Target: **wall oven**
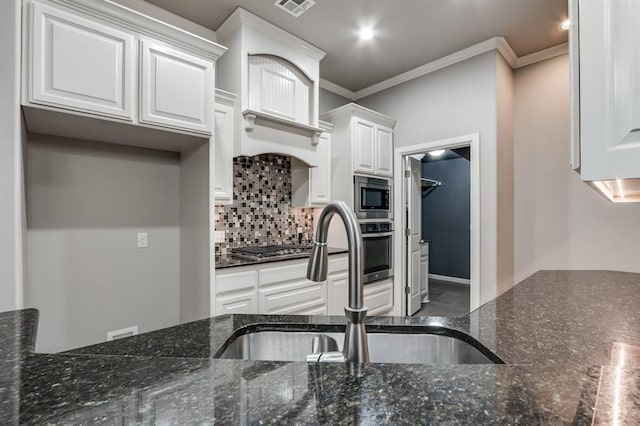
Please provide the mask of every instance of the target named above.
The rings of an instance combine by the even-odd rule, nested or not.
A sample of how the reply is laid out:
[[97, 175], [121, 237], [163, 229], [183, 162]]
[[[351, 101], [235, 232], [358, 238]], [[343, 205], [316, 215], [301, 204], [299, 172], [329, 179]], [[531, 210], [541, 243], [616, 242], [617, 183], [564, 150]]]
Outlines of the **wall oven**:
[[363, 240], [363, 264], [364, 284], [388, 278], [393, 276], [393, 222], [370, 222], [368, 223], [361, 223], [361, 228]]
[[360, 176], [354, 176], [354, 204], [356, 216], [360, 219], [392, 219], [392, 214], [391, 202], [392, 185], [390, 180]]

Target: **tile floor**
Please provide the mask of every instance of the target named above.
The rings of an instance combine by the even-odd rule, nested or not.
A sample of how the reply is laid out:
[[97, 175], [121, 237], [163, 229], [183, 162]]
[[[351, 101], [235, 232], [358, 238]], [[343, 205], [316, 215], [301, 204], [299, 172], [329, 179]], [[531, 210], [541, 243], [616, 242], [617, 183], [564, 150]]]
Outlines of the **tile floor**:
[[452, 283], [434, 279], [429, 279], [429, 296], [430, 302], [422, 304], [422, 308], [413, 316], [453, 316], [455, 317], [464, 315], [469, 312], [469, 285]]

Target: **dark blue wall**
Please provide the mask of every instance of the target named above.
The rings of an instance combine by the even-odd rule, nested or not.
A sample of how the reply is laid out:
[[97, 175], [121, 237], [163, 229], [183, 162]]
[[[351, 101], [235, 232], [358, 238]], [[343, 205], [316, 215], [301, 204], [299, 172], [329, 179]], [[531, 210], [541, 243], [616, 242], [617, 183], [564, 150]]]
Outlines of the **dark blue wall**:
[[453, 277], [470, 279], [470, 162], [466, 159], [460, 157], [453, 159], [426, 162], [422, 162], [422, 177], [438, 180], [442, 182], [442, 186], [436, 188], [428, 193], [423, 190], [422, 203], [422, 230], [423, 238], [430, 241], [429, 273]]

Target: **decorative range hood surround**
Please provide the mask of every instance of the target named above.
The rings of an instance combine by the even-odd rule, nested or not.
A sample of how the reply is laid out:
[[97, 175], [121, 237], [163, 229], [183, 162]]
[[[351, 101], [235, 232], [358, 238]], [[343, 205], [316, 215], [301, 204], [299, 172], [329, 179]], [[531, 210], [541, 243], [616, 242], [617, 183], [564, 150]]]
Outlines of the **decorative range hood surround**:
[[319, 125], [319, 61], [325, 56], [325, 52], [241, 8], [237, 8], [217, 30], [218, 41], [229, 48], [227, 54], [218, 62], [217, 75], [217, 87], [238, 94], [236, 128], [234, 144], [234, 156], [253, 156], [269, 153], [274, 153], [296, 157], [312, 167], [319, 166], [318, 147], [323, 130]]

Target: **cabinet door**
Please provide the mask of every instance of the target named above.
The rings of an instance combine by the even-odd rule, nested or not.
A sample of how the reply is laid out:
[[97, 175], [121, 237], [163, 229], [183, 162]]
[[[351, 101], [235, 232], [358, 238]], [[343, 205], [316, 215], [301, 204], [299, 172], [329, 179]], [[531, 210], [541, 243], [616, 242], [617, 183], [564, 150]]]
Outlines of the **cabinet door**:
[[233, 154], [234, 132], [234, 111], [232, 106], [220, 104], [215, 104], [215, 136], [214, 141], [215, 153], [214, 184], [215, 204], [231, 204], [233, 201]]
[[640, 26], [637, 19], [640, 14], [640, 2], [633, 0], [617, 1], [592, 0], [579, 2], [579, 49], [581, 168], [582, 180], [605, 180], [621, 178], [640, 178], [640, 42]]
[[144, 40], [142, 44], [141, 105], [141, 122], [161, 126], [192, 131], [205, 134], [210, 134], [210, 110], [214, 104], [213, 90], [214, 70], [212, 62], [168, 47], [162, 44]]
[[327, 133], [323, 133], [320, 138], [319, 144], [317, 150], [317, 154], [321, 159], [320, 165], [309, 169], [309, 191], [310, 205], [314, 206], [325, 205], [329, 203], [331, 199], [331, 136]]
[[421, 294], [424, 302], [425, 296], [428, 297], [428, 256], [424, 256], [420, 258], [420, 288]]
[[342, 273], [329, 275], [327, 280], [328, 290], [328, 315], [344, 315], [344, 309], [348, 304], [348, 272], [344, 272]]
[[374, 144], [375, 134], [374, 130], [376, 126], [372, 123], [358, 118], [353, 118], [353, 150], [354, 160], [353, 168], [355, 172], [370, 174], [374, 174], [375, 170], [374, 165], [375, 148]]
[[364, 290], [364, 304], [368, 310], [367, 314], [371, 316], [381, 315], [387, 313], [393, 309], [393, 279], [391, 279], [365, 285]]
[[120, 30], [89, 19], [38, 3], [31, 3], [32, 18], [30, 24], [31, 47], [28, 98], [30, 102], [132, 121], [134, 108], [134, 70], [135, 64], [134, 39], [132, 35]]
[[257, 294], [258, 280], [258, 270], [249, 267], [245, 270], [218, 273], [215, 280], [215, 296], [214, 309], [211, 313], [212, 316], [233, 313], [254, 314], [258, 314], [258, 298]]
[[393, 175], [393, 133], [392, 129], [382, 126], [376, 126], [375, 133], [375, 147], [376, 151], [375, 158], [375, 173], [378, 175], [392, 177]]

